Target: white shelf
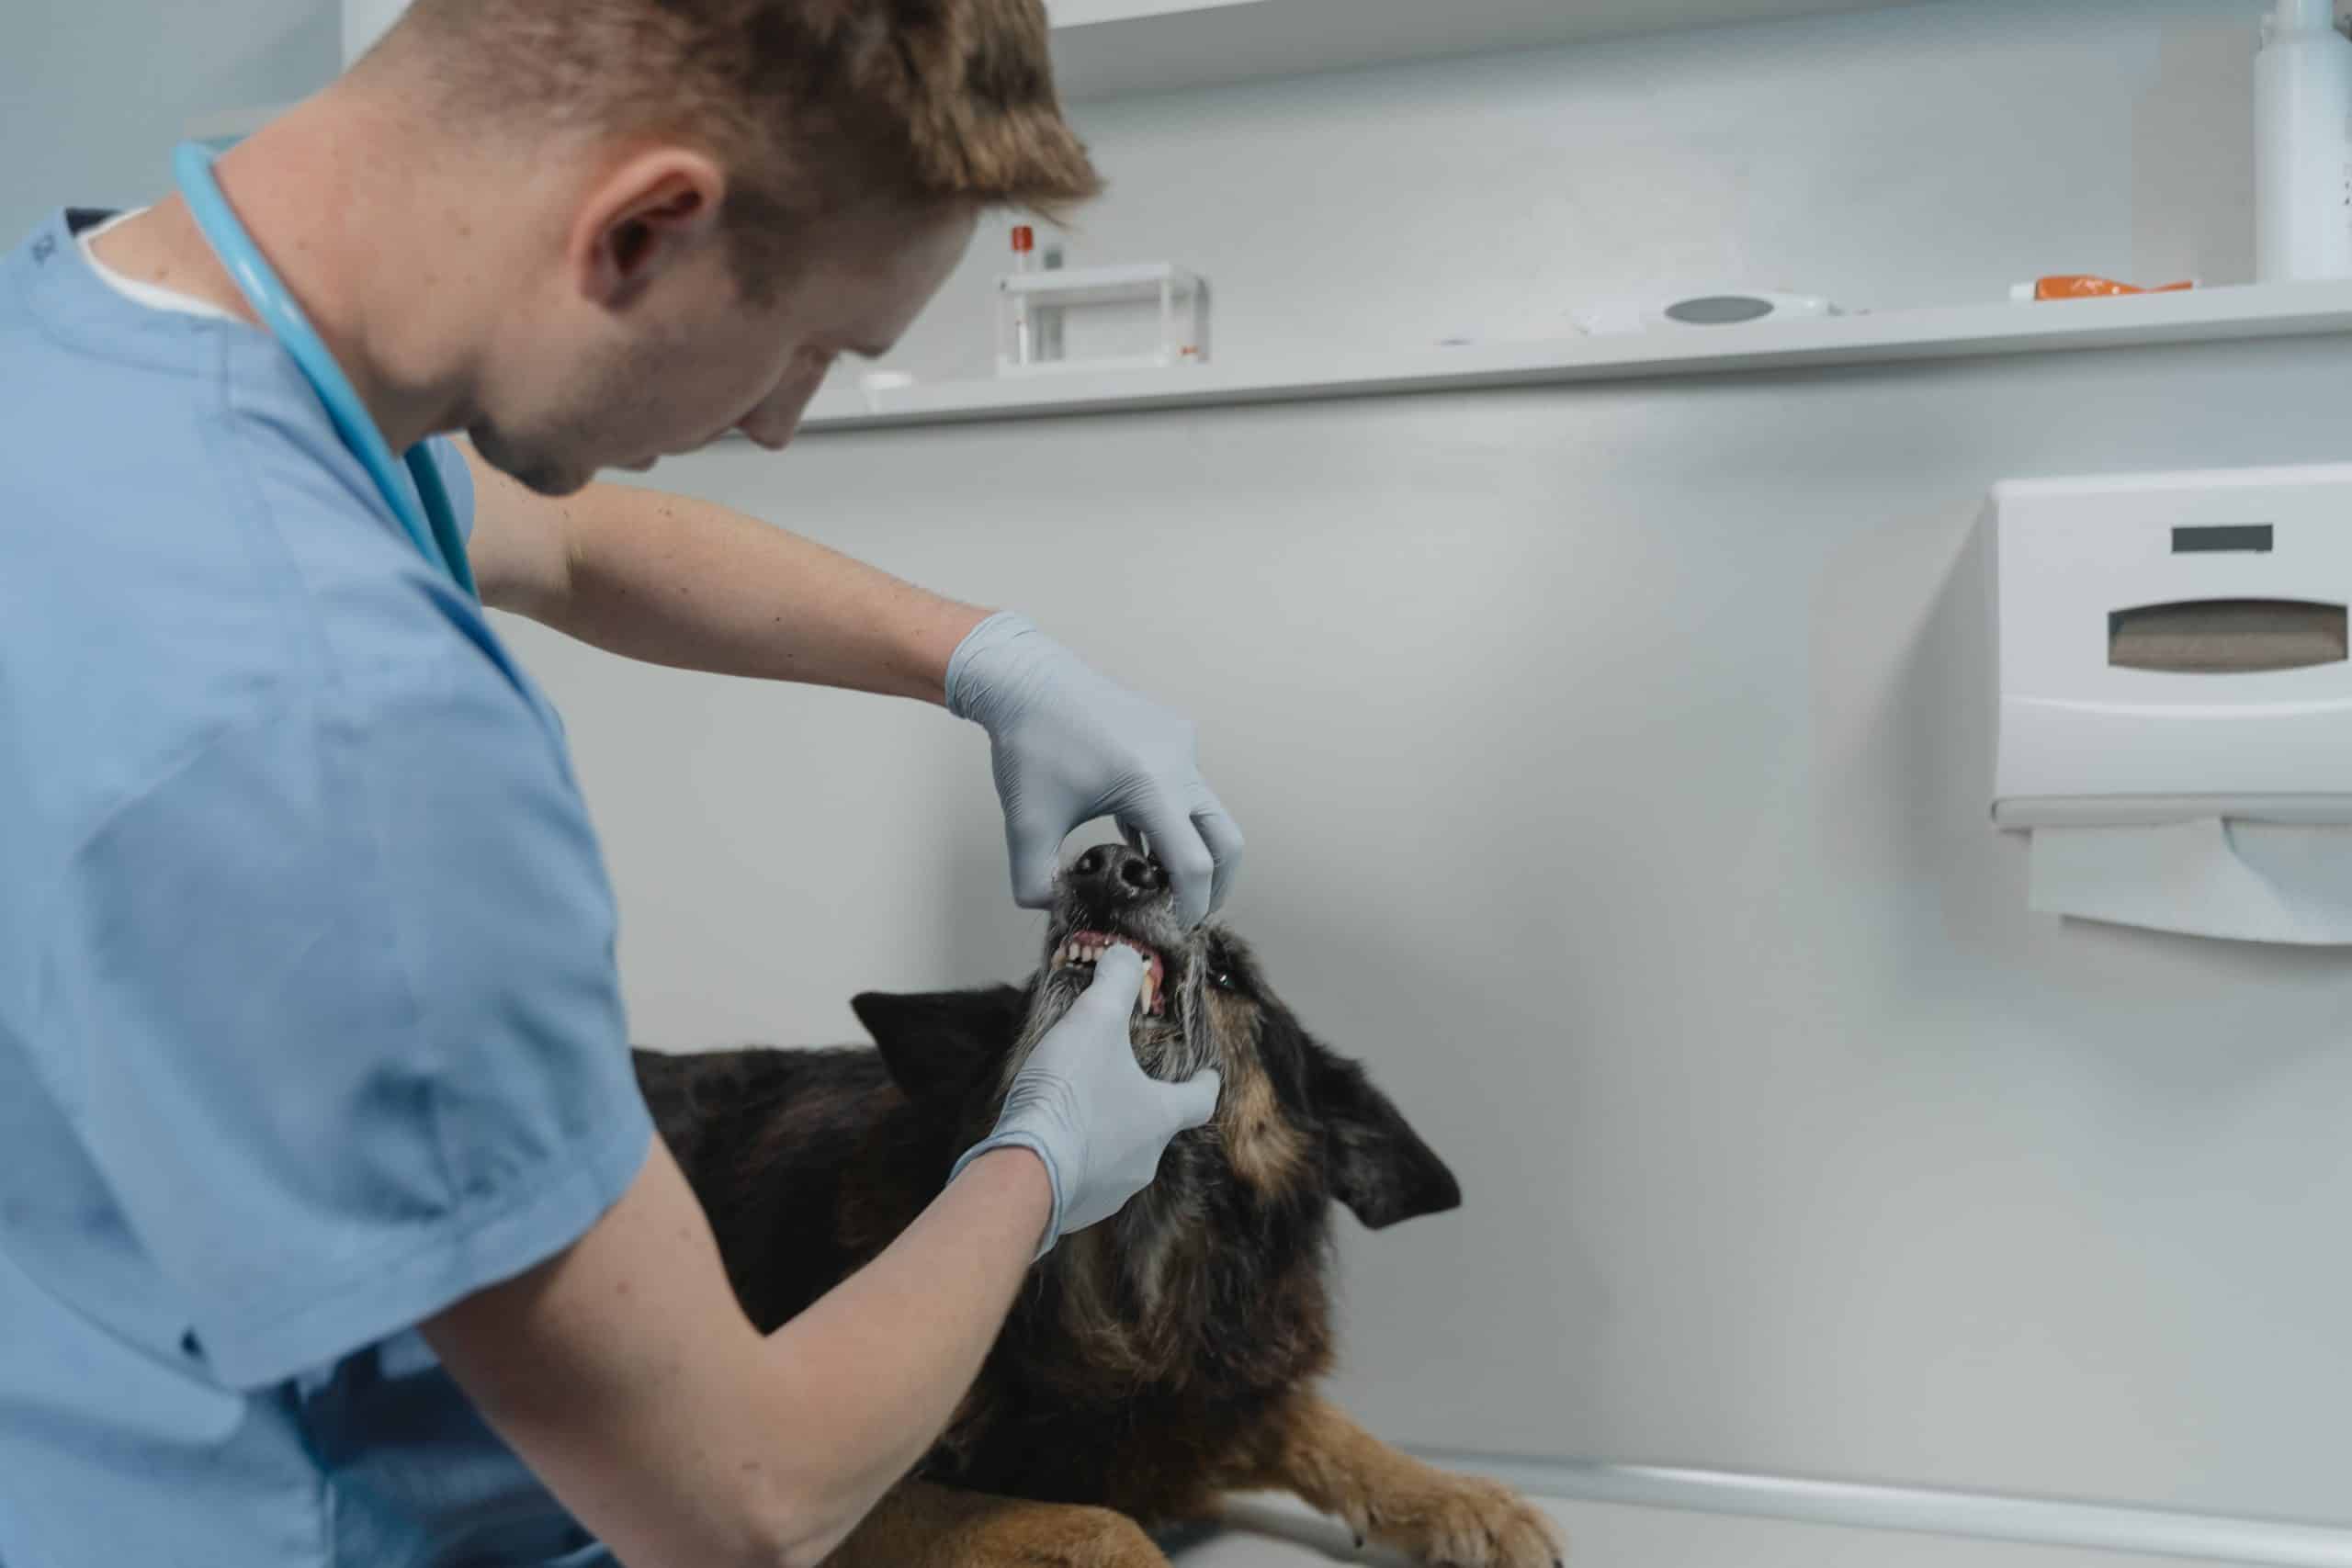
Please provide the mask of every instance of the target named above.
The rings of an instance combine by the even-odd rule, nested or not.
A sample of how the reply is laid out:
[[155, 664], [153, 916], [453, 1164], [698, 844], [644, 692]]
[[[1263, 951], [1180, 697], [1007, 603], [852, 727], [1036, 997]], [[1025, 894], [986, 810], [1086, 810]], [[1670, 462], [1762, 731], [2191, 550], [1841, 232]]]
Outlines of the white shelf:
[[[2030, 1535], [1993, 1537], [1921, 1528], [1890, 1528], [1553, 1497], [1530, 1492], [1530, 1503], [1556, 1520], [1568, 1540], [1567, 1562], [1624, 1568], [2218, 1568], [2224, 1563], [2274, 1564], [2280, 1568], [2339, 1568], [2347, 1561], [2345, 1533], [2318, 1528], [2278, 1527], [2078, 1505], [2060, 1508], [2111, 1525], [2119, 1540], [2087, 1546]], [[1289, 1497], [1250, 1493], [1226, 1502], [1217, 1526], [1170, 1533], [1169, 1556], [1176, 1568], [1329, 1568], [1337, 1562], [1375, 1568], [1412, 1568], [1407, 1558], [1378, 1547], [1357, 1550], [1347, 1527], [1311, 1513]], [[2022, 1501], [2016, 1511], [2030, 1521], [2035, 1505]]]
[[907, 385], [876, 391], [830, 389], [814, 401], [801, 428], [809, 433], [1086, 413], [1289, 401], [1442, 390], [1715, 374], [2197, 342], [2352, 333], [2352, 280], [2199, 289], [2185, 293], [2041, 303], [1997, 302], [1894, 312], [1558, 340], [1409, 349], [1345, 355], [1314, 363], [1233, 361], [1159, 370], [1064, 373], [1046, 378]]
[[1880, 9], [1926, 0], [1049, 0], [1059, 91], [1072, 101], [1189, 88], [1392, 62], [1550, 46], [1722, 25]]

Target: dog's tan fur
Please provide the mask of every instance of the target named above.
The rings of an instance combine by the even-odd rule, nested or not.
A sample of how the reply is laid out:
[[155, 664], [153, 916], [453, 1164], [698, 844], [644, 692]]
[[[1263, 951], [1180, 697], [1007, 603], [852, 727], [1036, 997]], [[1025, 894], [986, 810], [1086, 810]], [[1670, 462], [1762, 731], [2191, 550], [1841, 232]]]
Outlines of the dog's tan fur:
[[1212, 1027], [1221, 1041], [1228, 1042], [1241, 1068], [1230, 1077], [1220, 1098], [1216, 1123], [1236, 1175], [1261, 1193], [1283, 1190], [1296, 1180], [1307, 1154], [1306, 1140], [1283, 1117], [1260, 1051], [1261, 1011], [1254, 1004], [1213, 992], [1207, 1000]]
[[891, 1491], [828, 1560], [829, 1568], [1153, 1568], [1168, 1561], [1134, 1519], [1109, 1508], [989, 1496], [911, 1480]]

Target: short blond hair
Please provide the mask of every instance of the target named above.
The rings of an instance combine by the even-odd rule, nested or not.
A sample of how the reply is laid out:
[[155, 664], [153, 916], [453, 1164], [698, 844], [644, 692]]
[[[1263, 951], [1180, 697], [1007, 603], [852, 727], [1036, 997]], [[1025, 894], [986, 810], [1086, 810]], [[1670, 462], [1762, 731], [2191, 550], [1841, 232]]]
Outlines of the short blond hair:
[[1103, 183], [1057, 100], [1042, 0], [417, 0], [380, 47], [387, 55], [411, 54], [461, 109], [614, 130], [677, 133], [707, 145], [729, 174], [729, 220], [760, 266], [761, 240], [790, 225], [869, 198], [906, 205], [949, 202], [1025, 209], [1054, 217], [1100, 193]]

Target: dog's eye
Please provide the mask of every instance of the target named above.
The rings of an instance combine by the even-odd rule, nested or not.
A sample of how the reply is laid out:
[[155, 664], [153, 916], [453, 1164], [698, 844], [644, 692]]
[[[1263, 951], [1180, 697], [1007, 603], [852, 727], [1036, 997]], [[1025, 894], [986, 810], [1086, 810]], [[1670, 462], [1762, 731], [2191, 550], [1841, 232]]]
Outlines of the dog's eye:
[[1209, 972], [1208, 978], [1211, 985], [1218, 989], [1229, 992], [1236, 992], [1240, 988], [1232, 970], [1217, 968]]

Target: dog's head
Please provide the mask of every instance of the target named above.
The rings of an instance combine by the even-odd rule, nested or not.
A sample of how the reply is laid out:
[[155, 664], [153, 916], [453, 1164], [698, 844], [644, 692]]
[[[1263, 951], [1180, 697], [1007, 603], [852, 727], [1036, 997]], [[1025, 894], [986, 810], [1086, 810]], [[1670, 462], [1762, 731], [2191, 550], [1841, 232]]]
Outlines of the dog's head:
[[1374, 1228], [1457, 1206], [1461, 1194], [1453, 1174], [1356, 1065], [1317, 1042], [1267, 985], [1249, 947], [1224, 928], [1179, 929], [1165, 873], [1141, 850], [1114, 843], [1091, 849], [1064, 872], [1041, 969], [1026, 987], [915, 995], [865, 994], [852, 1001], [901, 1091], [959, 1148], [986, 1132], [1026, 1054], [1091, 982], [1095, 959], [1114, 942], [1139, 950], [1149, 968], [1129, 1032], [1138, 1062], [1151, 1076], [1176, 1082], [1213, 1066], [1223, 1077], [1218, 1111], [1210, 1127], [1181, 1136], [1198, 1156], [1222, 1160], [1242, 1186], [1272, 1201], [1328, 1195]]

